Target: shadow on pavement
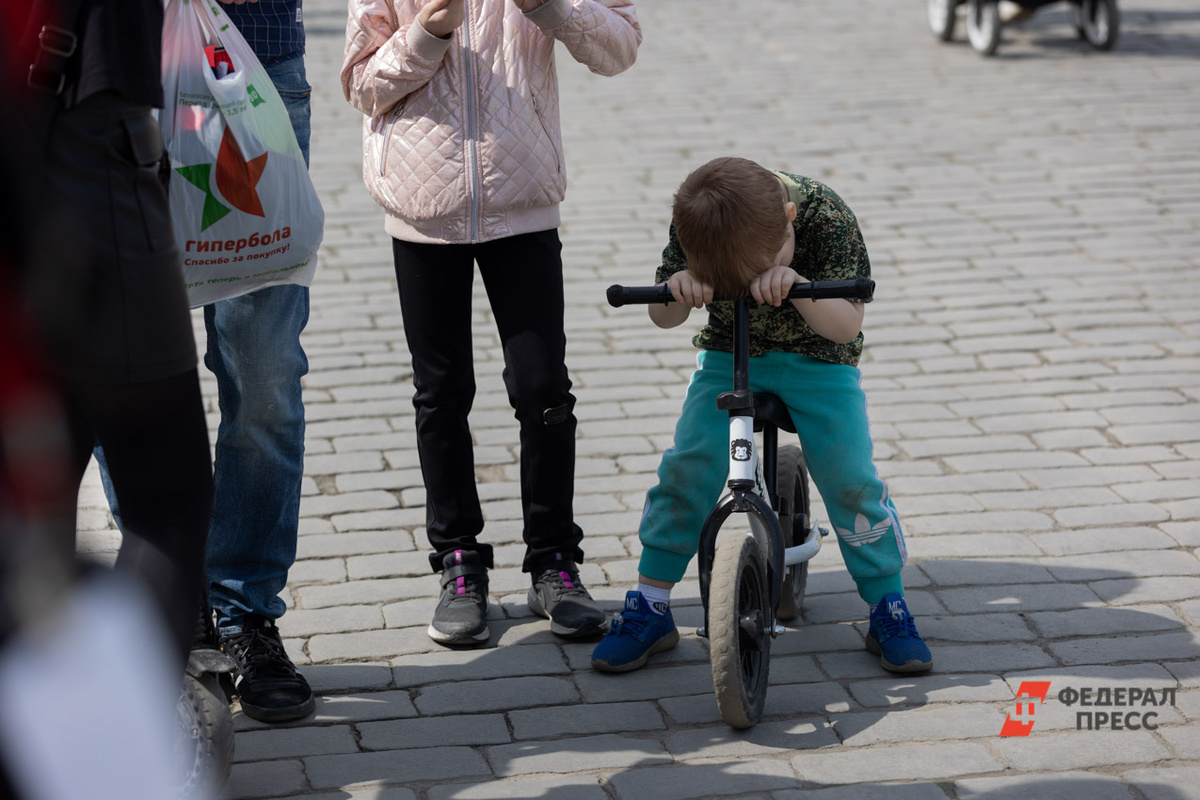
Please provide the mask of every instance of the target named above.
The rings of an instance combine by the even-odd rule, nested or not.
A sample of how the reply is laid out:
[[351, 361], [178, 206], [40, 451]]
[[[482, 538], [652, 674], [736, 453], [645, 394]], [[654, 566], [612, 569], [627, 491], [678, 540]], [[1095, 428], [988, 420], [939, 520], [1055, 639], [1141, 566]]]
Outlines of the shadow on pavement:
[[[593, 672], [588, 661], [594, 642], [568, 642], [551, 636], [540, 618], [495, 621], [489, 647], [472, 650], [432, 650], [381, 663], [318, 664], [305, 669], [321, 697], [315, 717], [273, 730], [240, 717], [232, 797], [278, 796], [279, 788], [256, 788], [259, 765], [284, 772], [322, 800], [414, 800], [409, 789], [433, 800], [505, 797], [564, 798], [621, 798], [693, 797], [698, 780], [713, 797], [772, 791], [772, 800], [792, 798], [872, 798], [880, 772], [903, 780], [905, 766], [890, 767], [891, 752], [928, 760], [910, 775], [919, 780], [944, 756], [952, 764], [938, 784], [915, 782], [887, 787], [889, 800], [949, 797], [940, 787], [954, 783], [957, 798], [1072, 796], [1136, 798], [1128, 782], [1149, 799], [1184, 800], [1162, 769], [1138, 768], [1175, 757], [1146, 731], [1079, 729], [1076, 714], [1115, 708], [1063, 703], [1062, 692], [1155, 693], [1155, 706], [1129, 705], [1124, 712], [1156, 712], [1155, 725], [1183, 727], [1188, 721], [1164, 694], [1200, 673], [1200, 652], [1193, 629], [1149, 590], [1155, 582], [1114, 568], [1075, 565], [1059, 566], [1054, 560], [935, 559], [907, 567], [910, 606], [935, 654], [935, 671], [921, 675], [887, 674], [862, 647], [865, 608], [842, 569], [813, 573], [803, 621], [774, 640], [767, 707], [762, 722], [748, 731], [734, 731], [721, 723], [713, 694], [706, 642], [693, 635], [700, 609], [693, 603], [680, 606], [681, 644], [640, 671], [616, 676]], [[1030, 737], [999, 736], [1023, 682], [1050, 682]], [[1064, 761], [1078, 771], [1063, 772], [1056, 753], [1077, 743], [1092, 753], [1096, 736], [1111, 738], [1103, 763]], [[393, 787], [349, 792], [339, 787], [366, 783]], [[1089, 772], [1119, 770], [1128, 763], [1127, 780]]]

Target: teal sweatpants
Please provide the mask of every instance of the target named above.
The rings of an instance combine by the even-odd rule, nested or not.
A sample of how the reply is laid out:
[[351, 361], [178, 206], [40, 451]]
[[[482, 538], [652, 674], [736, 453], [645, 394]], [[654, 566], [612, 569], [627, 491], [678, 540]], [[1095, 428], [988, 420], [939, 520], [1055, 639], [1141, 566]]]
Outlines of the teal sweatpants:
[[[890, 593], [903, 593], [900, 571], [907, 558], [897, 513], [873, 462], [865, 396], [857, 367], [833, 364], [793, 353], [770, 352], [750, 359], [751, 390], [774, 393], [786, 403], [797, 430], [810, 475], [823, 498], [845, 562], [862, 598], [872, 605]], [[675, 433], [674, 445], [664, 453], [658, 471], [659, 483], [649, 490], [638, 535], [644, 547], [638, 570], [647, 577], [672, 582], [680, 581], [697, 549], [703, 521], [725, 490], [728, 464], [728, 413], [715, 407], [718, 394], [732, 389], [733, 355], [717, 351], [702, 351], [689, 385]]]

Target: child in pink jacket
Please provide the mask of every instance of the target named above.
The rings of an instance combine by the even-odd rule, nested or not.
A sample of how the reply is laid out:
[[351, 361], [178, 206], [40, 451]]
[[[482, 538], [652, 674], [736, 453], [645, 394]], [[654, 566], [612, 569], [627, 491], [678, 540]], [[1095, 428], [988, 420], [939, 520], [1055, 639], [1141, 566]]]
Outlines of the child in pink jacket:
[[563, 636], [593, 636], [605, 629], [606, 617], [578, 578], [582, 534], [572, 512], [576, 421], [565, 358], [563, 279], [558, 208], [566, 190], [553, 47], [561, 41], [572, 57], [600, 75], [615, 75], [633, 64], [642, 35], [630, 0], [350, 0], [342, 84], [347, 101], [364, 113], [364, 178], [371, 195], [386, 210], [385, 229], [390, 235], [407, 342], [412, 358], [418, 448], [425, 486], [431, 567], [442, 574], [442, 593], [427, 633], [446, 645], [473, 645], [487, 640], [487, 569], [493, 566], [492, 546], [477, 541], [484, 524], [476, 487], [468, 416], [474, 396], [470, 297], [474, 266], [478, 265], [503, 346], [505, 384], [520, 427], [524, 570], [531, 573], [529, 608], [551, 620], [551, 631]]

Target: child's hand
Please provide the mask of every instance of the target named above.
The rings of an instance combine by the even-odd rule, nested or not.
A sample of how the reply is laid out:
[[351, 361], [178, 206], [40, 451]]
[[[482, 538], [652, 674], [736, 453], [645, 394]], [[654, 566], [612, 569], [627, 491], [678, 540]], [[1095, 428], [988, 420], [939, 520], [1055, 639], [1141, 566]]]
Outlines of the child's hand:
[[713, 288], [697, 279], [689, 270], [684, 270], [671, 275], [667, 283], [676, 302], [698, 309], [713, 301]]
[[448, 38], [463, 22], [465, 18], [465, 0], [430, 0], [419, 11], [417, 19], [419, 23], [429, 34], [442, 38]]
[[756, 276], [750, 285], [751, 294], [757, 302], [774, 306], [780, 306], [793, 285], [807, 280], [790, 267], [786, 266], [775, 266]]

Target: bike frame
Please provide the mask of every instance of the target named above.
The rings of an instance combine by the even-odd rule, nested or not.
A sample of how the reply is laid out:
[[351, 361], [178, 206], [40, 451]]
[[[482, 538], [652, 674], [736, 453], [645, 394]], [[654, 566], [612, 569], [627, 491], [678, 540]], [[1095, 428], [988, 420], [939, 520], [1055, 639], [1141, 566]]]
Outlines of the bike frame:
[[730, 447], [728, 493], [721, 498], [706, 519], [701, 531], [698, 549], [699, 582], [704, 615], [704, 630], [708, 629], [709, 590], [718, 534], [728, 517], [735, 512], [746, 513], [753, 533], [767, 557], [769, 597], [767, 619], [753, 621], [772, 633], [775, 628], [774, 610], [779, 600], [784, 564], [784, 539], [777, 512], [775, 462], [777, 451], [777, 431], [774, 425], [764, 422], [763, 460], [759, 460], [754, 433], [754, 397], [749, 387], [749, 361], [748, 298], [743, 297], [735, 302], [734, 339], [734, 374], [732, 391], [722, 393], [717, 400], [718, 407], [729, 412]]
[[[749, 385], [749, 297], [744, 296], [734, 301], [734, 366], [733, 389], [718, 396], [718, 408], [729, 411], [730, 443], [728, 491], [711, 511], [702, 527], [697, 553], [702, 604], [704, 609], [704, 632], [708, 629], [709, 590], [718, 534], [731, 513], [747, 513], [752, 534], [764, 549], [768, 569], [767, 582], [770, 594], [766, 619], [753, 621], [759, 635], [764, 629], [773, 636], [779, 632], [774, 612], [780, 599], [785, 568], [811, 559], [821, 547], [818, 526], [812, 525], [803, 543], [785, 549], [783, 532], [779, 521], [776, 464], [778, 449], [778, 427], [767, 419], [759, 418], [763, 436], [762, 459], [755, 443], [755, 397]], [[787, 295], [788, 299], [850, 298], [868, 302], [873, 298], [874, 282], [867, 277], [852, 280], [812, 282], [794, 285]], [[674, 300], [668, 286], [630, 287], [615, 285], [608, 288], [607, 297], [610, 306], [619, 307], [629, 303], [668, 303]]]

